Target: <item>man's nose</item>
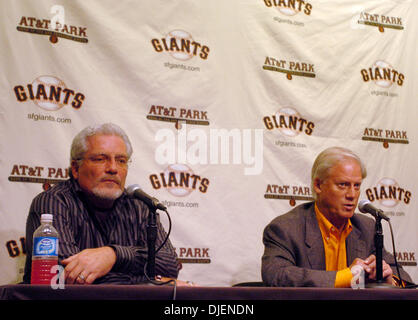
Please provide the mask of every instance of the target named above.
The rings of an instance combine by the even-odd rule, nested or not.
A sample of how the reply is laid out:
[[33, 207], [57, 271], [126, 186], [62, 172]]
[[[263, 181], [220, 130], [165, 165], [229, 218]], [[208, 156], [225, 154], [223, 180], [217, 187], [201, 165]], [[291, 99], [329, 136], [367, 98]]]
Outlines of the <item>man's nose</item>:
[[118, 168], [117, 164], [116, 159], [111, 157], [106, 162], [106, 172], [113, 173], [117, 173], [118, 169]]
[[346, 193], [346, 197], [349, 199], [351, 199], [355, 198], [355, 197], [358, 192], [356, 188], [354, 187], [356, 186], [350, 186], [347, 191]]

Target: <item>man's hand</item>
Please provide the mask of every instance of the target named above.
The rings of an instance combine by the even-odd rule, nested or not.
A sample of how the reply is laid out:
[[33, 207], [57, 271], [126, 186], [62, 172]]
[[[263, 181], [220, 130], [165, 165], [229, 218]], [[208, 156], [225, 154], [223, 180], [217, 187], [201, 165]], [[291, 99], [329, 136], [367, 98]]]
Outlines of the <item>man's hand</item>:
[[[364, 270], [368, 279], [371, 280], [376, 280], [376, 259], [375, 255], [370, 255], [369, 257], [364, 260], [360, 259], [361, 258], [356, 258], [350, 266], [349, 268], [353, 267], [355, 265], [360, 265]], [[392, 284], [392, 278], [393, 272], [389, 265], [383, 260], [382, 261], [382, 276], [386, 283], [391, 284]]]
[[97, 279], [107, 274], [112, 268], [116, 261], [116, 255], [114, 251], [111, 247], [99, 247], [101, 248], [86, 249], [62, 261], [65, 266], [65, 275], [66, 283], [71, 284], [77, 283], [80, 284], [91, 284]]
[[[376, 280], [376, 259], [375, 255], [370, 255], [369, 257], [364, 260], [366, 266], [364, 271], [368, 274], [368, 278], [372, 280]], [[392, 284], [392, 278], [393, 272], [389, 265], [383, 260], [382, 261], [382, 277], [387, 283]]]

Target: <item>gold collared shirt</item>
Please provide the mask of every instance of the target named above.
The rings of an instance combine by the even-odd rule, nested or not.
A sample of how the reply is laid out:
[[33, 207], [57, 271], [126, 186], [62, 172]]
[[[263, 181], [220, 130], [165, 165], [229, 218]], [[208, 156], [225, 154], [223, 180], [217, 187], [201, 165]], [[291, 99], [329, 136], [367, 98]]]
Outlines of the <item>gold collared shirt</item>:
[[337, 271], [337, 274], [335, 282], [335, 287], [350, 287], [351, 285], [352, 274], [347, 265], [346, 245], [345, 242], [347, 237], [351, 232], [353, 227], [349, 218], [347, 223], [339, 229], [332, 225], [327, 219], [319, 210], [315, 203], [315, 210], [316, 216], [322, 236], [325, 252], [326, 271]]

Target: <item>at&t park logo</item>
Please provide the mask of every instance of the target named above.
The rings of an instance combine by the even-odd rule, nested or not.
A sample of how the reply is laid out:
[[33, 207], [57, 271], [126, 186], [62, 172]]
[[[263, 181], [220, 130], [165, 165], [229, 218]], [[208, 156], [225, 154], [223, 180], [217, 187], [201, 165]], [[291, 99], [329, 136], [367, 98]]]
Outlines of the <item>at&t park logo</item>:
[[397, 30], [404, 30], [403, 22], [401, 17], [396, 17], [370, 13], [362, 11], [359, 16], [358, 20], [358, 24], [375, 27], [377, 27], [382, 34], [386, 28]]
[[86, 27], [71, 25], [65, 23], [65, 11], [63, 6], [57, 5], [51, 6], [51, 12], [55, 15], [51, 18], [39, 18], [27, 16], [22, 16], [19, 21], [17, 28], [18, 31], [33, 34], [49, 36], [49, 40], [52, 44], [56, 44], [60, 38], [78, 42], [81, 43], [88, 43], [87, 31]]
[[[381, 205], [390, 210], [395, 210], [396, 206], [402, 203], [409, 206], [412, 197], [412, 193], [407, 189], [400, 186], [394, 178], [383, 177], [374, 187], [369, 188], [365, 190], [366, 195], [369, 201], [373, 202], [377, 202]], [[389, 211], [384, 210], [386, 215], [399, 216], [403, 216], [406, 214], [403, 212]]]
[[178, 262], [183, 263], [203, 264], [207, 264], [211, 263], [211, 261], [209, 253], [209, 248], [199, 248], [185, 247], [181, 247], [179, 248], [175, 248], [177, 254], [177, 258]]
[[149, 178], [152, 186], [156, 191], [162, 188], [166, 189], [170, 194], [176, 197], [185, 197], [189, 195], [194, 191], [198, 191], [204, 194], [207, 192], [210, 183], [209, 179], [200, 175], [194, 173], [192, 169], [185, 164], [170, 164], [164, 171], [159, 173], [151, 174]]
[[198, 57], [203, 60], [207, 60], [210, 50], [208, 46], [204, 44], [200, 41], [195, 40], [189, 32], [182, 30], [171, 30], [165, 37], [159, 38], [153, 38], [151, 41], [152, 46], [156, 52], [161, 53], [165, 52], [175, 59], [182, 61], [186, 61], [191, 59], [195, 57]]
[[383, 148], [389, 148], [389, 143], [405, 144], [409, 144], [408, 136], [407, 135], [407, 131], [381, 129], [375, 128], [365, 128], [363, 135], [362, 140], [366, 141], [370, 141], [383, 143]]
[[181, 123], [189, 124], [194, 125], [201, 125], [208, 126], [210, 123], [208, 118], [207, 111], [198, 110], [189, 108], [167, 107], [159, 105], [152, 105], [148, 113], [147, 118], [149, 120], [153, 120], [174, 123], [176, 129], [181, 129]]
[[306, 186], [294, 185], [286, 185], [268, 184], [264, 196], [265, 199], [288, 200], [290, 206], [295, 206], [297, 200], [302, 201], [313, 201], [313, 199], [310, 187]]
[[11, 182], [38, 183], [42, 184], [43, 191], [49, 189], [52, 185], [68, 179], [69, 177], [69, 169], [67, 168], [46, 167], [42, 166], [33, 166], [22, 164], [14, 164], [9, 176], [8, 179]]
[[33, 101], [38, 107], [48, 111], [56, 111], [69, 104], [76, 109], [80, 109], [85, 99], [85, 95], [72, 89], [67, 88], [66, 83], [57, 77], [49, 75], [45, 75], [37, 78], [30, 83], [25, 85], [17, 85], [13, 88], [17, 101], [21, 102], [25, 102], [29, 100]]
[[292, 80], [293, 76], [299, 76], [311, 78], [315, 78], [316, 76], [314, 66], [314, 64], [304, 62], [294, 61], [289, 61], [281, 59], [266, 56], [263, 67], [264, 70], [278, 72], [286, 74], [287, 80]]
[[408, 251], [405, 251], [401, 252], [396, 252], [397, 258], [398, 263], [403, 266], [417, 266], [417, 262], [415, 256], [415, 252]]

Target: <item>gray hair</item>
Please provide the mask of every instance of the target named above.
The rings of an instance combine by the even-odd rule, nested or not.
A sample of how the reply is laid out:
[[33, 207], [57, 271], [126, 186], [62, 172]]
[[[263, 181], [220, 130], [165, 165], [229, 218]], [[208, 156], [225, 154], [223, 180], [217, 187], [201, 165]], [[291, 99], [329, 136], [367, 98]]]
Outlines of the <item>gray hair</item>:
[[131, 143], [128, 137], [124, 131], [118, 126], [112, 123], [105, 123], [98, 125], [92, 126], [88, 126], [77, 134], [74, 138], [71, 147], [70, 162], [75, 161], [81, 160], [88, 149], [87, 138], [98, 134], [103, 135], [113, 135], [120, 136], [123, 140], [126, 146], [128, 158], [130, 158], [133, 152]]
[[361, 168], [361, 172], [363, 180], [367, 176], [367, 172], [366, 168], [360, 158], [352, 151], [348, 149], [340, 147], [330, 147], [321, 152], [317, 157], [314, 162], [311, 173], [311, 188], [314, 199], [316, 199], [316, 193], [314, 189], [314, 181], [318, 178], [322, 180], [326, 179], [328, 175], [330, 169], [335, 166], [338, 162], [350, 159], [354, 160], [358, 162]]

